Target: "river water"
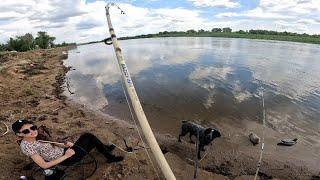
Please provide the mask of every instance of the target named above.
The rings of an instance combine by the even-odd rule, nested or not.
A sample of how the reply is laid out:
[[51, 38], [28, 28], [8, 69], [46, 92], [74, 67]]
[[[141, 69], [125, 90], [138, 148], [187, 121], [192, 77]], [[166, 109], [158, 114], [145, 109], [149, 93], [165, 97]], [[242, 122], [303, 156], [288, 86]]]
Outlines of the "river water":
[[[241, 124], [243, 120], [262, 122], [262, 91], [264, 95], [268, 126], [281, 133], [295, 132], [311, 143], [318, 142], [320, 131], [320, 46], [316, 45], [290, 42], [222, 38], [211, 38], [207, 37], [195, 38], [165, 38], [143, 39], [120, 41], [121, 47], [139, 97], [152, 127], [160, 131], [172, 133], [178, 130], [181, 119], [194, 120], [203, 124], [221, 120], [237, 125]], [[71, 71], [67, 74], [70, 84], [70, 88], [75, 94], [69, 96], [74, 100], [105, 112], [121, 119], [130, 119], [130, 115], [124, 94], [122, 89], [119, 69], [112, 47], [101, 43], [81, 46], [76, 49], [69, 51], [69, 57], [65, 62], [65, 66], [71, 66], [76, 69]]]

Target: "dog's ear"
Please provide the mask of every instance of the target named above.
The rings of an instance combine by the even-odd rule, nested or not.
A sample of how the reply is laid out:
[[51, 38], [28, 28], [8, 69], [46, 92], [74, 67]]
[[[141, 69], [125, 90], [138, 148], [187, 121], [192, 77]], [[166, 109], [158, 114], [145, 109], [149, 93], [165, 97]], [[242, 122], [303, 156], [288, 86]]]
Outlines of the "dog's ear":
[[221, 133], [217, 130], [213, 130], [213, 136], [217, 137], [221, 137]]
[[204, 132], [205, 135], [207, 135], [211, 133], [212, 132], [212, 128], [207, 128]]

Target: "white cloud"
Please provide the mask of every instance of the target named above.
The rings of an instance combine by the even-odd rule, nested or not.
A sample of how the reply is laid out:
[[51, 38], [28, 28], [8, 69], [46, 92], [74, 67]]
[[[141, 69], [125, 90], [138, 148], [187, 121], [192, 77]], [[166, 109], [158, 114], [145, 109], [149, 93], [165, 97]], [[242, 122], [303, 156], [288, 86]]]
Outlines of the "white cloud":
[[213, 7], [230, 8], [235, 8], [240, 6], [240, 4], [239, 3], [232, 0], [188, 0], [191, 2], [195, 5], [197, 6], [204, 7]]
[[[119, 10], [114, 7], [110, 8], [113, 23], [117, 36], [128, 36], [141, 34], [156, 33], [160, 31], [185, 31], [189, 29], [204, 29], [209, 30], [214, 27], [229, 27], [235, 29], [261, 28], [279, 30], [288, 30], [297, 32], [320, 33], [320, 15], [319, 6], [320, 1], [307, 0], [303, 1], [293, 0], [288, 0], [282, 1], [278, 0], [272, 1], [261, 0], [259, 6], [253, 9], [241, 12], [227, 12], [221, 13], [213, 17], [202, 17], [209, 12], [202, 9], [187, 9], [182, 7], [170, 8], [154, 8], [140, 7], [125, 3], [117, 4], [125, 11], [127, 15], [121, 15]], [[0, 39], [0, 43], [5, 42], [8, 38], [17, 35], [21, 35], [31, 31], [35, 36], [38, 31], [46, 31], [57, 38], [58, 43], [63, 41], [72, 42], [84, 42], [103, 39], [109, 35], [107, 29], [105, 13], [105, 1], [86, 2], [85, 0], [72, 0], [68, 1], [58, 0], [3, 0], [0, 5], [0, 28], [2, 32]], [[232, 8], [241, 6], [238, 1], [228, 0], [190, 0], [195, 6], [204, 7], [211, 7]]]
[[300, 19], [296, 21], [296, 23], [301, 24], [307, 24], [305, 25], [312, 24], [320, 24], [320, 20], [314, 19]]
[[[38, 30], [46, 31], [53, 35], [62, 34], [66, 32], [67, 35], [73, 23], [69, 18], [85, 15], [83, 14], [87, 13], [85, 6], [85, 1], [81, 0], [72, 0], [68, 1], [56, 0], [22, 0], [14, 1], [6, 0], [1, 2], [0, 7], [1, 10], [0, 15], [0, 20], [4, 21], [0, 24], [0, 28], [6, 31], [3, 33], [6, 38], [11, 36], [20, 35], [29, 32], [33, 33], [35, 35]], [[4, 43], [5, 39], [1, 37], [0, 41]], [[62, 37], [58, 36], [58, 40], [62, 41]]]
[[231, 73], [234, 70], [230, 67], [220, 67], [222, 68], [214, 67], [199, 67], [201, 68], [196, 68], [189, 76], [190, 79], [192, 80], [196, 80], [203, 79], [209, 77], [213, 77], [216, 79], [222, 80], [226, 80], [227, 79], [227, 75]]
[[259, 6], [266, 11], [271, 12], [283, 13], [290, 14], [294, 14], [294, 15], [298, 14], [302, 14], [319, 13], [320, 11], [320, 1], [318, 0], [272, 0], [274, 1], [266, 0], [261, 0]]
[[[90, 3], [85, 3], [84, 0], [74, 0], [66, 2], [61, 0], [50, 1], [42, 0], [29, 0], [25, 2], [21, 1], [25, 8], [16, 9], [18, 3], [11, 3], [6, 0], [5, 3], [0, 5], [1, 11], [0, 18], [5, 19], [6, 23], [0, 23], [0, 28], [4, 30], [4, 35], [0, 39], [3, 43], [5, 38], [30, 32], [35, 35], [38, 30], [46, 31], [51, 35], [56, 36], [58, 42], [66, 41], [70, 42], [74, 41], [83, 42], [103, 39], [108, 36], [107, 25], [105, 14], [105, 8], [106, 2], [102, 1], [97, 1]], [[134, 6], [126, 3], [119, 3], [119, 5], [127, 15], [121, 15], [119, 10], [115, 7], [110, 8], [110, 12], [114, 27], [118, 36], [126, 36], [149, 33], [155, 33], [160, 31], [198, 29], [208, 26], [209, 28], [213, 23], [204, 18], [200, 17], [200, 11], [196, 11], [183, 8], [160, 8], [154, 9]], [[21, 13], [22, 10], [29, 10], [24, 13]]]
[[235, 99], [236, 99], [237, 102], [242, 102], [252, 97], [253, 95], [249, 92], [243, 88], [242, 88], [240, 84], [242, 83], [238, 80], [234, 82], [232, 91]]
[[289, 15], [276, 13], [274, 12], [268, 12], [259, 7], [242, 13], [227, 12], [225, 13], [220, 13], [215, 16], [219, 18], [230, 17], [242, 17], [256, 19], [290, 19], [294, 19], [295, 17]]
[[205, 89], [209, 92], [204, 103], [203, 104], [206, 108], [210, 108], [215, 103], [214, 99], [216, 82], [217, 84], [219, 80], [220, 81], [228, 85], [232, 88], [232, 92], [236, 101], [240, 103], [252, 97], [253, 95], [245, 89], [241, 87], [241, 82], [239, 81], [232, 82], [228, 82], [228, 75], [232, 74], [235, 70], [229, 66], [225, 66], [227, 67], [197, 67], [194, 71], [190, 73], [189, 78], [190, 80], [199, 86]]
[[266, 0], [260, 0], [259, 5], [253, 9], [240, 12], [226, 12], [220, 13], [215, 15], [216, 18], [221, 19], [240, 19], [245, 19], [249, 21], [245, 24], [242, 24], [240, 28], [252, 28], [249, 24], [253, 25], [253, 29], [265, 29], [281, 31], [291, 31], [295, 32], [304, 33], [319, 34], [320, 28], [320, 0], [272, 0], [274, 1]]
[[212, 90], [211, 92], [210, 90], [205, 101], [203, 104], [204, 105], [206, 109], [208, 109], [214, 105], [215, 103], [214, 98], [215, 92]]
[[0, 12], [0, 20], [12, 19], [22, 17], [22, 14], [12, 11], [7, 11], [9, 12]]
[[308, 27], [307, 26], [305, 23], [297, 22], [293, 22], [279, 21], [275, 21], [275, 23], [276, 25], [281, 27], [281, 29], [285, 29], [285, 30], [290, 32], [291, 31], [298, 31], [303, 32], [308, 31]]

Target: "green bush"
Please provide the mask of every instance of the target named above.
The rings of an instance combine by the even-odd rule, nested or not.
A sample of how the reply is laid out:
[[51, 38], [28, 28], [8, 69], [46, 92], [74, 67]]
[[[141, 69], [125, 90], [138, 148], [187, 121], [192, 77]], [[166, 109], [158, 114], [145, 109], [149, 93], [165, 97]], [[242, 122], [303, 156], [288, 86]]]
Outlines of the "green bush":
[[40, 31], [39, 31], [36, 38], [35, 39], [35, 44], [39, 46], [41, 49], [45, 49], [49, 48], [54, 47], [54, 40], [57, 38], [49, 36], [46, 32]]
[[33, 34], [28, 33], [22, 36], [18, 36], [14, 39], [15, 38], [10, 38], [7, 44], [7, 46], [8, 50], [25, 51], [26, 51], [30, 50], [34, 48], [34, 39], [32, 35]]
[[[56, 47], [55, 43], [54, 42], [56, 38], [51, 36], [46, 33], [48, 32], [40, 31], [39, 31], [36, 38], [33, 37], [32, 34], [28, 33], [22, 36], [17, 36], [14, 38], [11, 37], [7, 42], [7, 44], [0, 44], [0, 51], [9, 50], [9, 51], [13, 51], [13, 50], [21, 52], [22, 51], [26, 51], [31, 50], [37, 48], [46, 49]], [[60, 46], [77, 45], [74, 43], [67, 43], [63, 42], [62, 44], [58, 44], [58, 46]]]
[[6, 47], [5, 44], [0, 44], [0, 52], [3, 51], [5, 51]]

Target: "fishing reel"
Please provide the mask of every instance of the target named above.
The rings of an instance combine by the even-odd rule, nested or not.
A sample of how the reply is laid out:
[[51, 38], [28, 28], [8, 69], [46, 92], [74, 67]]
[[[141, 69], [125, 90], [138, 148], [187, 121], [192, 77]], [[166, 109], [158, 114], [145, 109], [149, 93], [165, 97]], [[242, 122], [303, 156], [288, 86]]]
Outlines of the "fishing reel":
[[112, 45], [112, 41], [111, 37], [107, 38], [102, 41], [107, 45]]

